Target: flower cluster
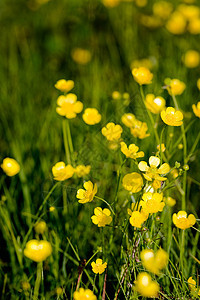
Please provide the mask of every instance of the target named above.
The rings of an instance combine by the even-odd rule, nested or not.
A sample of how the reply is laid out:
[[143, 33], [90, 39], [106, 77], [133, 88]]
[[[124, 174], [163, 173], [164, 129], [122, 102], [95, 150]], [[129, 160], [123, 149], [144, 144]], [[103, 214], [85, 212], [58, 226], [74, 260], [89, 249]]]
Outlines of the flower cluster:
[[165, 268], [167, 266], [168, 260], [168, 254], [164, 250], [160, 248], [156, 253], [151, 249], [146, 249], [141, 251], [140, 255], [143, 266], [149, 271], [154, 274], [159, 275], [161, 270]]

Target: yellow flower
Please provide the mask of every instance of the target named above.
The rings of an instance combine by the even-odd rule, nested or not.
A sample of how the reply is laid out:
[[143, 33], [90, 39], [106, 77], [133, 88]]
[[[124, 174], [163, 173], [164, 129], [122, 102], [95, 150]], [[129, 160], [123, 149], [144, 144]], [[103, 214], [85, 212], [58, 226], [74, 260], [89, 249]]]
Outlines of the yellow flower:
[[164, 198], [165, 203], [169, 206], [172, 207], [176, 204], [176, 200], [175, 199], [171, 197], [166, 197], [168, 198]]
[[151, 135], [146, 133], [148, 129], [148, 127], [146, 123], [147, 122], [142, 122], [137, 120], [137, 121], [134, 126], [135, 127], [131, 127], [130, 130], [132, 135], [137, 138], [142, 139], [146, 138], [147, 137]]
[[182, 34], [184, 33], [186, 28], [187, 22], [185, 18], [180, 12], [176, 11], [172, 13], [169, 19], [166, 24], [166, 26], [167, 30], [173, 34]]
[[105, 6], [111, 8], [118, 6], [121, 0], [102, 0], [102, 2], [104, 5]]
[[135, 193], [139, 192], [142, 188], [143, 184], [143, 180], [141, 175], [138, 173], [135, 172], [127, 174], [123, 177], [122, 183], [124, 188], [129, 191], [133, 193]]
[[63, 289], [61, 287], [57, 287], [56, 289], [56, 293], [59, 297], [60, 296], [63, 294]]
[[49, 211], [50, 212], [51, 212], [55, 211], [55, 207], [54, 206], [50, 206]]
[[181, 95], [185, 89], [186, 87], [185, 83], [181, 81], [178, 79], [166, 79], [167, 83], [168, 81], [168, 85], [167, 89], [170, 95]]
[[71, 93], [70, 93], [65, 96], [62, 95], [58, 97], [57, 102], [58, 108], [57, 106], [56, 111], [59, 115], [64, 116], [69, 119], [75, 118], [77, 114], [81, 112], [83, 108], [83, 106], [82, 102], [78, 101], [77, 102], [77, 97], [75, 94]]
[[20, 165], [18, 164], [16, 160], [7, 157], [7, 158], [4, 159], [2, 165], [1, 163], [1, 167], [6, 174], [6, 175], [11, 177], [19, 173], [20, 169]]
[[188, 21], [192, 19], [198, 18], [200, 15], [200, 10], [198, 6], [182, 4], [178, 6], [178, 11], [182, 12], [181, 13]]
[[70, 165], [65, 165], [65, 163], [63, 162], [59, 162], [57, 163], [52, 167], [52, 171], [54, 178], [54, 180], [61, 181], [63, 181], [67, 179], [72, 177], [74, 173], [74, 168]]
[[158, 283], [154, 281], [152, 281], [151, 276], [145, 272], [140, 272], [142, 273], [138, 274], [137, 279], [135, 283], [135, 287], [139, 294], [145, 297], [158, 297], [159, 287]]
[[61, 91], [66, 93], [70, 91], [72, 88], [73, 90], [74, 85], [74, 81], [70, 80], [60, 79], [62, 80], [58, 80], [55, 85], [56, 88]]
[[170, 15], [173, 9], [173, 5], [170, 3], [166, 1], [160, 1], [153, 4], [153, 11], [154, 15], [158, 16], [163, 19], [166, 20]]
[[147, 214], [142, 211], [141, 212], [137, 211], [133, 211], [129, 220], [131, 225], [134, 227], [141, 228], [142, 224], [147, 220], [148, 216], [148, 214]]
[[44, 240], [39, 241], [34, 239], [29, 241], [28, 241], [24, 250], [24, 255], [30, 259], [36, 262], [41, 262], [45, 260], [46, 260], [47, 257], [51, 255], [52, 251], [52, 249], [51, 245], [48, 241]]
[[164, 98], [160, 96], [155, 97], [154, 94], [147, 94], [145, 100], [145, 104], [148, 110], [150, 110], [152, 113], [157, 114], [158, 114], [165, 108], [166, 102]]
[[143, 194], [142, 199], [140, 202], [140, 204], [144, 212], [150, 214], [159, 212], [163, 211], [165, 204], [162, 200], [163, 200], [163, 195], [158, 193], [154, 193], [148, 192]]
[[199, 65], [200, 59], [200, 57], [199, 52], [198, 52], [194, 50], [188, 50], [185, 54], [183, 58], [183, 61], [186, 67], [189, 68], [195, 68]]
[[149, 167], [145, 161], [141, 161], [138, 165], [139, 170], [145, 172], [144, 176], [146, 180], [151, 181], [154, 179], [161, 181], [164, 181], [168, 178], [159, 176], [159, 175], [163, 175], [169, 172], [170, 170], [170, 166], [166, 163], [162, 164], [159, 168], [156, 167], [158, 167], [160, 163], [160, 159], [158, 157], [152, 156], [149, 159]]
[[93, 293], [91, 290], [87, 289], [83, 290], [85, 289], [81, 288], [79, 290], [74, 292], [73, 297], [74, 300], [97, 300], [97, 298]]
[[136, 6], [141, 7], [143, 7], [147, 5], [148, 1], [149, 0], [135, 0], [135, 2]]
[[92, 201], [94, 197], [97, 192], [97, 187], [96, 182], [93, 187], [93, 183], [90, 181], [88, 181], [83, 184], [83, 185], [85, 189], [86, 190], [82, 189], [78, 189], [76, 197], [79, 199], [81, 199], [77, 202], [84, 204], [88, 202], [91, 202]]
[[140, 254], [141, 260], [144, 267], [149, 271], [157, 275], [159, 275], [160, 271], [167, 266], [168, 260], [168, 256], [167, 252], [160, 248], [155, 254], [153, 250], [149, 249], [142, 250]]
[[112, 96], [113, 101], [114, 100], [118, 100], [121, 99], [121, 93], [117, 91], [113, 91]]
[[86, 166], [82, 165], [78, 165], [75, 169], [75, 173], [76, 173], [78, 177], [84, 177], [84, 176], [89, 174], [91, 169], [91, 166], [89, 165]]
[[107, 266], [107, 265], [106, 261], [104, 264], [102, 260], [103, 259], [97, 259], [95, 264], [95, 262], [93, 262], [91, 263], [92, 269], [92, 270], [95, 274], [99, 274], [97, 273], [102, 274], [104, 272]]
[[121, 119], [122, 123], [129, 128], [133, 127], [137, 121], [135, 115], [134, 115], [130, 113], [126, 113], [128, 114], [124, 114]]
[[184, 211], [180, 211], [176, 214], [175, 212], [173, 215], [173, 222], [175, 225], [177, 227], [184, 230], [185, 229], [189, 228], [195, 224], [196, 223], [196, 219], [194, 215], [192, 214], [190, 214], [187, 218], [187, 213]]
[[197, 81], [197, 87], [200, 91], [200, 77]]
[[172, 107], [167, 107], [167, 109], [162, 111], [161, 113], [161, 117], [164, 123], [170, 126], [181, 126], [183, 123], [183, 116], [182, 112], [179, 111]]
[[104, 136], [106, 137], [108, 141], [115, 141], [120, 139], [122, 132], [123, 131], [121, 126], [119, 125], [115, 125], [115, 124], [111, 122], [107, 124], [105, 128], [104, 126], [101, 131]]
[[[161, 151], [164, 152], [165, 152], [166, 148], [163, 142], [161, 145]], [[160, 150], [160, 145], [161, 144], [157, 145], [157, 148], [159, 152]]]
[[153, 68], [153, 64], [151, 60], [148, 58], [142, 58], [144, 59], [136, 60], [132, 61], [131, 64], [131, 69], [132, 69], [140, 67], [146, 67], [146, 68], [151, 70]]
[[112, 217], [110, 216], [111, 214], [110, 210], [106, 208], [102, 210], [102, 208], [100, 207], [96, 207], [94, 210], [94, 214], [91, 218], [93, 223], [99, 227], [105, 227], [105, 226], [110, 224], [112, 221]]
[[130, 144], [128, 148], [127, 145], [123, 142], [121, 142], [120, 144], [121, 146], [121, 150], [123, 154], [124, 152], [124, 155], [128, 158], [136, 159], [137, 158], [144, 157], [144, 152], [142, 151], [138, 152], [139, 148], [139, 147], [134, 144]]
[[72, 58], [76, 63], [81, 65], [85, 65], [90, 62], [91, 58], [91, 52], [89, 50], [80, 48], [77, 48], [73, 49], [71, 54]]
[[138, 67], [140, 68], [135, 68], [132, 70], [132, 74], [134, 78], [135, 81], [141, 85], [147, 84], [151, 84], [152, 83], [153, 75], [150, 71], [150, 70], [144, 67]]
[[37, 223], [34, 228], [37, 234], [38, 233], [39, 234], [43, 234], [47, 228], [47, 225], [45, 221], [41, 221]]
[[82, 116], [85, 123], [89, 125], [93, 125], [98, 124], [101, 120], [101, 114], [99, 114], [98, 110], [94, 108], [88, 108], [86, 109], [85, 110], [83, 116]]
[[191, 19], [189, 22], [188, 27], [188, 31], [192, 34], [196, 34], [194, 35], [199, 34], [200, 34], [200, 18], [194, 18], [196, 19]]
[[191, 291], [193, 295], [193, 296], [197, 298], [197, 296], [200, 296], [200, 289], [196, 287], [196, 281], [191, 277], [189, 277], [188, 282], [189, 288]]
[[27, 281], [22, 281], [21, 284], [22, 288], [24, 291], [28, 291], [31, 287], [30, 283]]
[[196, 116], [200, 118], [200, 102], [198, 102], [197, 105], [193, 104], [192, 107], [193, 111]]

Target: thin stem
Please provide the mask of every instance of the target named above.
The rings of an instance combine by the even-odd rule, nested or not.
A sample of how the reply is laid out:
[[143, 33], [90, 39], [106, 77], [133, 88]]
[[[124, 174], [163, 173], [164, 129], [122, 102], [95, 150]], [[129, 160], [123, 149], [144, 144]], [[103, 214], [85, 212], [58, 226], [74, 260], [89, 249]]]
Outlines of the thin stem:
[[69, 147], [68, 141], [67, 126], [67, 121], [69, 121], [65, 119], [65, 121], [64, 119], [62, 123], [63, 133], [64, 143], [66, 158], [67, 163], [70, 164], [71, 164], [71, 161]]
[[193, 153], [200, 139], [200, 131], [199, 134], [198, 134], [196, 139], [191, 149], [189, 154], [188, 155], [186, 159], [186, 161], [187, 163]]
[[71, 134], [69, 120], [66, 120], [67, 130], [67, 135], [69, 144], [69, 148], [72, 155], [73, 154], [73, 150], [74, 152], [73, 147], [73, 146]]
[[115, 214], [111, 206], [107, 201], [100, 197], [97, 196], [93, 196], [96, 198], [102, 201], [107, 204], [107, 205], [110, 209], [113, 214], [114, 216]]
[[37, 275], [35, 283], [34, 291], [33, 300], [38, 300], [38, 297], [40, 285], [42, 277], [43, 262], [39, 262], [37, 265]]

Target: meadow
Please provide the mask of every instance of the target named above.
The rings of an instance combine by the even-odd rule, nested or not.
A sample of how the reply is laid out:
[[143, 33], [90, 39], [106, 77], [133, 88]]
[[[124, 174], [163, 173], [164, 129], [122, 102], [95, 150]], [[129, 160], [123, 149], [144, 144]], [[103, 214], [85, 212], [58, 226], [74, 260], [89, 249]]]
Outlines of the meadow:
[[200, 133], [200, 4], [198, 0], [68, 0], [1, 0], [0, 5], [0, 124], [1, 160], [0, 177], [0, 288], [1, 299], [71, 299], [75, 300], [160, 299], [196, 299], [200, 298], [199, 275], [200, 254], [199, 243], [200, 151], [199, 147]]

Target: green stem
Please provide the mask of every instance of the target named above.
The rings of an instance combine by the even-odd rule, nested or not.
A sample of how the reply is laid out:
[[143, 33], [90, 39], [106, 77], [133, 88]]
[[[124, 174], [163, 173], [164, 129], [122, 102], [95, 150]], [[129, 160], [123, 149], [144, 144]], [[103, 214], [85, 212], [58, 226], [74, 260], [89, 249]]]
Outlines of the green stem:
[[185, 237], [185, 230], [182, 230], [181, 238], [181, 242], [180, 255], [180, 261], [182, 273], [182, 279], [184, 276], [184, 263], [183, 258], [184, 260], [184, 253], [185, 255], [184, 251]]
[[69, 145], [69, 147], [71, 154], [72, 155], [74, 151], [73, 149], [73, 145], [72, 140], [70, 128], [69, 120], [65, 120], [68, 122], [66, 122], [67, 128], [67, 133]]
[[187, 163], [194, 151], [200, 139], [200, 131], [199, 134], [198, 134], [196, 139], [191, 149], [189, 154], [188, 155], [186, 159], [186, 163]]
[[93, 196], [96, 198], [102, 201], [107, 204], [107, 205], [110, 209], [113, 214], [114, 216], [115, 214], [111, 206], [107, 201], [100, 197], [97, 196]]
[[34, 290], [33, 300], [38, 300], [38, 297], [40, 285], [42, 277], [43, 263], [44, 262], [39, 262], [37, 265], [37, 275], [35, 283]]
[[68, 120], [64, 119], [66, 120], [63, 120], [62, 125], [63, 131], [64, 145], [66, 157], [66, 160], [68, 164], [71, 164], [71, 161], [69, 148], [68, 139], [67, 128]]
[[97, 254], [100, 250], [97, 250], [90, 258], [86, 263], [85, 266], [86, 267], [89, 263]]

